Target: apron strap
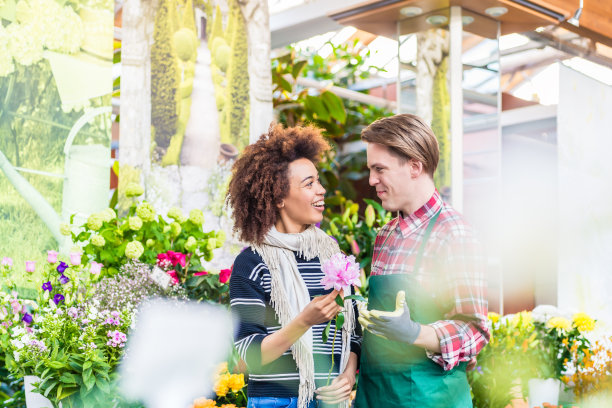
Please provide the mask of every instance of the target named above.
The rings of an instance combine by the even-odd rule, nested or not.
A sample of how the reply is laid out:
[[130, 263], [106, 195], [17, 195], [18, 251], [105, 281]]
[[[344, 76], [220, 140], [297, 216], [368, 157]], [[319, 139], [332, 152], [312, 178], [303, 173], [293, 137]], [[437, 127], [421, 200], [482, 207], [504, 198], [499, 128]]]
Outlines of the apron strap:
[[420, 266], [426, 245], [435, 224], [441, 211], [441, 207], [431, 219], [428, 224], [428, 226], [424, 236], [423, 237], [415, 262], [413, 269], [414, 272], [417, 272]]

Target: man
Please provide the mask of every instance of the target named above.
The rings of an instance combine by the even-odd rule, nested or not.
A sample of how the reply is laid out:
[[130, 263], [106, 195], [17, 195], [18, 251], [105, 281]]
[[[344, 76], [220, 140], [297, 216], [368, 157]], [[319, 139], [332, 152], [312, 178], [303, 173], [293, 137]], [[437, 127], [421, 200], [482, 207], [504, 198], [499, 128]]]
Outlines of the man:
[[416, 115], [403, 114], [378, 120], [362, 131], [362, 138], [367, 144], [367, 163], [370, 170], [369, 183], [375, 187], [384, 208], [399, 215], [382, 228], [375, 241], [369, 287], [368, 311], [363, 311], [360, 321], [365, 329], [361, 358], [360, 377], [356, 400], [356, 408], [404, 407], [459, 408], [472, 406], [466, 368], [468, 364], [488, 342], [490, 334], [486, 324], [487, 308], [485, 293], [484, 259], [474, 234], [461, 215], [442, 200], [434, 185], [433, 176], [439, 160], [438, 143], [431, 129]]

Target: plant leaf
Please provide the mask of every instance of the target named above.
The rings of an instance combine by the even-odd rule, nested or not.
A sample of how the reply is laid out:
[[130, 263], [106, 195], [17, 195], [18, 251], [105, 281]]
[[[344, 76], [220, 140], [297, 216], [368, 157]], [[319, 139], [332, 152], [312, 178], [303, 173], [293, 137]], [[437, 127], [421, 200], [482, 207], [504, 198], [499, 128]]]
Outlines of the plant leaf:
[[325, 343], [327, 343], [329, 337], [329, 333], [331, 324], [331, 320], [330, 320], [322, 333], [322, 341]]
[[346, 119], [346, 112], [342, 100], [336, 95], [333, 92], [327, 91], [322, 93], [321, 97], [331, 116], [333, 118], [337, 120], [342, 123], [345, 123]]
[[328, 112], [321, 98], [310, 95], [307, 95], [305, 103], [307, 108], [317, 115], [317, 119], [324, 121], [328, 121], [330, 117]]
[[343, 313], [339, 313], [336, 317], [335, 322], [335, 326], [337, 330], [339, 330], [341, 329], [345, 319]]

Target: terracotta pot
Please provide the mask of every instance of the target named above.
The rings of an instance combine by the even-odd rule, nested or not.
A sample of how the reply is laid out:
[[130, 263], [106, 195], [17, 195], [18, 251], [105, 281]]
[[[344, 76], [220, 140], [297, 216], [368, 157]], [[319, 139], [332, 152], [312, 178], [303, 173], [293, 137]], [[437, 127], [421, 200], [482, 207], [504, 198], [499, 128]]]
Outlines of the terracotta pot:
[[221, 162], [227, 161], [229, 160], [233, 160], [238, 156], [239, 152], [237, 148], [233, 145], [232, 144], [222, 143], [220, 146], [220, 153], [218, 161]]

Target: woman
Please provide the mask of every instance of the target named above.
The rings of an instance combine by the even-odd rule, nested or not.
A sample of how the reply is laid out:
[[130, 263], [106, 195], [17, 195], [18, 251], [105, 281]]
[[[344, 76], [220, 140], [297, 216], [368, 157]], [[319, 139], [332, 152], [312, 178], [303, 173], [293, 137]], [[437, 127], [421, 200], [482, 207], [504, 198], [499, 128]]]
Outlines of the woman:
[[[354, 335], [354, 309], [346, 306], [346, 318], [341, 335], [336, 336], [334, 348], [334, 367], [331, 366], [334, 331], [332, 323], [328, 343], [322, 343], [321, 334], [326, 325], [341, 309], [335, 302], [337, 291], [324, 290], [320, 282], [323, 276], [320, 264], [339, 251], [337, 243], [314, 225], [323, 219], [325, 189], [321, 186], [315, 165], [323, 152], [330, 148], [315, 127], [284, 128], [278, 125], [273, 127], [255, 143], [247, 147], [234, 165], [228, 193], [228, 200], [235, 223], [234, 229], [242, 240], [252, 245], [236, 257], [230, 282], [231, 308], [239, 320], [234, 344], [249, 370], [248, 390], [248, 408], [288, 407], [295, 408], [312, 408], [317, 406], [313, 396], [324, 402], [348, 406], [348, 399], [354, 384], [360, 349], [360, 338]], [[334, 380], [329, 386], [325, 386], [331, 367]]]

